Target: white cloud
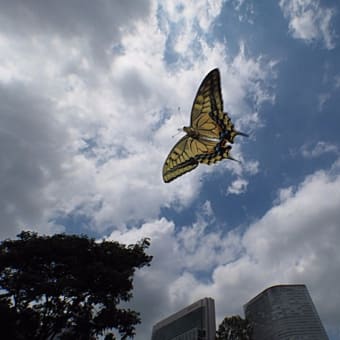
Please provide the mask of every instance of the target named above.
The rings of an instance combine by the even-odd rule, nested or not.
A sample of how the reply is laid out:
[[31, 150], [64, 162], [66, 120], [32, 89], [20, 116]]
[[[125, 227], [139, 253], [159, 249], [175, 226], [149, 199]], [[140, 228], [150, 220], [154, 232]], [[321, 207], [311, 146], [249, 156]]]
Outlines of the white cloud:
[[74, 0], [71, 2], [62, 0], [57, 3], [51, 2], [42, 2], [13, 0], [13, 1], [3, 3], [0, 15], [0, 24], [1, 32], [6, 36], [10, 36], [12, 40], [27, 41], [32, 44], [40, 41], [48, 36], [53, 39], [57, 38], [63, 41], [72, 41], [73, 46], [82, 46], [82, 56], [86, 55], [91, 62], [92, 67], [100, 67], [100, 63], [106, 63], [112, 55], [110, 50], [112, 45], [119, 42], [125, 31], [133, 30], [135, 24], [147, 18], [152, 6], [153, 2], [149, 0], [141, 0], [137, 3], [130, 0], [125, 1], [121, 3], [105, 0], [99, 5], [90, 0]]
[[292, 197], [294, 193], [294, 188], [291, 186], [286, 188], [280, 189], [278, 190], [278, 194], [276, 199], [274, 202], [274, 204], [280, 204], [284, 203], [284, 202]]
[[323, 110], [324, 106], [329, 99], [331, 98], [331, 94], [329, 93], [322, 93], [318, 95], [318, 110], [321, 112]]
[[337, 90], [340, 86], [340, 75], [336, 75], [334, 78], [335, 85], [334, 85]]
[[230, 232], [225, 236], [220, 230], [207, 232], [206, 228], [214, 222], [213, 212], [206, 208], [210, 204], [206, 202], [202, 207], [202, 213], [198, 213], [196, 222], [191, 226], [183, 227], [177, 231], [173, 223], [163, 218], [143, 224], [140, 228], [134, 228], [124, 231], [115, 231], [107, 238], [127, 244], [134, 243], [144, 237], [151, 237], [151, 246], [148, 253], [154, 256], [151, 266], [136, 273], [134, 287], [134, 297], [131, 306], [141, 312], [142, 323], [137, 329], [137, 339], [146, 339], [150, 337], [152, 324], [167, 316], [174, 311], [192, 302], [192, 296], [190, 292], [194, 292], [200, 284], [199, 275], [209, 275], [215, 266], [234, 261], [238, 257], [241, 250], [240, 236], [235, 232]]
[[248, 184], [248, 181], [247, 181], [243, 179], [239, 178], [237, 179], [231, 183], [227, 190], [227, 193], [232, 194], [240, 194], [245, 192]]
[[69, 135], [57, 119], [58, 111], [51, 109], [50, 101], [43, 97], [39, 97], [26, 86], [16, 83], [4, 85], [0, 84], [1, 117], [0, 144], [0, 193], [0, 213], [2, 221], [2, 229], [0, 235], [3, 237], [14, 236], [18, 228], [31, 227], [40, 222], [45, 222], [41, 212], [47, 213], [56, 203], [55, 197], [48, 195], [52, 182], [63, 176], [67, 176], [68, 172], [63, 166], [64, 155], [68, 154], [68, 150], [59, 140], [70, 141]]
[[214, 212], [213, 211], [212, 206], [210, 201], [206, 201], [206, 203], [205, 201], [202, 207], [202, 212], [204, 215], [205, 216], [209, 217], [213, 216]]
[[223, 0], [213, 0], [185, 1], [181, 0], [171, 1], [168, 0], [159, 2], [159, 8], [158, 12], [161, 22], [160, 27], [167, 37], [167, 46], [169, 51], [177, 61], [177, 67], [181, 67], [195, 64], [193, 61], [202, 57], [202, 50], [203, 46], [206, 42], [206, 35], [209, 31], [214, 21], [219, 15], [222, 8]]
[[322, 41], [327, 49], [333, 49], [335, 46], [335, 34], [331, 26], [331, 22], [336, 13], [336, 11], [332, 8], [327, 8], [321, 5], [319, 0], [280, 0], [279, 4], [284, 15], [289, 21], [289, 30], [294, 38], [303, 40], [307, 43], [311, 43], [315, 41]]
[[[190, 303], [205, 296], [212, 296], [215, 300], [217, 311], [218, 322], [226, 315], [243, 314], [242, 305], [268, 286], [283, 283], [306, 283], [325, 326], [339, 332], [338, 326], [340, 322], [338, 308], [340, 297], [334, 290], [339, 280], [340, 258], [338, 254], [338, 245], [340, 237], [339, 221], [340, 189], [339, 167], [335, 164], [329, 171], [319, 171], [307, 176], [303, 182], [294, 189], [290, 187], [279, 190], [278, 197], [271, 208], [258, 220], [249, 226], [244, 234], [236, 230], [227, 234], [211, 229], [210, 218], [199, 216], [195, 224], [177, 230], [172, 223], [164, 219], [146, 224], [139, 229], [113, 233], [110, 238], [127, 243], [134, 242], [144, 236], [152, 236], [150, 252], [154, 257], [151, 267], [138, 273], [136, 277], [134, 306], [142, 312], [142, 324], [139, 328], [138, 339], [147, 338], [150, 334], [152, 324]], [[151, 313], [146, 306], [152, 306]], [[334, 292], [330, 297], [329, 290]]]
[[279, 205], [274, 207], [263, 216], [259, 221], [249, 228], [244, 237], [243, 242], [248, 254], [260, 272], [265, 272], [269, 274], [268, 280], [272, 282], [305, 282], [311, 290], [321, 316], [331, 325], [338, 325], [339, 323], [337, 311], [332, 299], [327, 298], [329, 289], [338, 281], [337, 273], [340, 265], [340, 259], [336, 255], [337, 243], [340, 237], [338, 225], [339, 217], [338, 207], [340, 202], [340, 177], [323, 171], [319, 171], [308, 177], [299, 187], [295, 194], [286, 199]]
[[[275, 79], [277, 74], [275, 68], [278, 62], [274, 60], [270, 60], [262, 55], [256, 58], [247, 56], [247, 51], [244, 42], [240, 42], [240, 52], [234, 59], [230, 68], [230, 73], [235, 76], [228, 77], [230, 82], [230, 88], [240, 91], [240, 93], [232, 93], [226, 99], [227, 103], [232, 100], [232, 97], [236, 94], [236, 100], [239, 99], [237, 95], [247, 92], [252, 98], [255, 104], [255, 108], [259, 109], [264, 102], [275, 103], [275, 96], [273, 92], [272, 83], [268, 82], [269, 79]], [[243, 107], [243, 111], [249, 112], [250, 111]], [[256, 115], [252, 119], [258, 119]], [[240, 114], [242, 112], [236, 112], [236, 114]], [[246, 119], [251, 119], [247, 117]]]
[[[187, 1], [179, 0], [173, 1], [167, 0], [162, 2], [161, 1], [161, 6], [165, 11], [168, 23], [168, 27], [172, 27], [176, 26], [176, 33], [174, 44], [174, 48], [177, 53], [186, 54], [192, 49], [192, 42], [200, 40], [200, 35], [208, 32], [216, 17], [220, 14], [224, 0], [200, 0], [196, 1], [192, 0]], [[203, 32], [197, 32], [199, 28]]]
[[254, 15], [254, 6], [252, 2], [243, 0], [231, 0], [232, 4], [234, 8], [238, 13], [238, 18], [240, 22], [244, 22], [245, 21], [251, 24], [255, 23], [253, 19]]
[[[257, 116], [249, 102], [249, 94], [256, 108], [267, 98], [274, 72], [273, 65], [262, 57], [254, 57], [246, 54], [243, 43], [236, 58], [228, 57], [224, 44], [206, 40], [205, 35], [191, 36], [191, 23], [197, 19], [202, 31], [208, 31], [221, 9], [222, 1], [201, 1], [193, 5], [197, 12], [179, 1], [177, 7], [168, 1], [164, 6], [169, 7], [160, 20], [174, 26], [175, 14], [171, 13], [183, 5], [181, 19], [187, 22], [182, 33], [201, 44], [200, 55], [185, 55], [190, 45], [184, 46], [184, 54], [189, 62], [172, 68], [164, 60], [168, 32], [160, 27], [157, 15], [158, 3], [154, 1], [141, 6], [129, 3], [122, 5], [107, 3], [115, 14], [110, 20], [111, 36], [107, 25], [109, 18], [103, 9], [92, 9], [90, 2], [83, 8], [90, 13], [94, 10], [98, 25], [90, 30], [89, 15], [78, 21], [64, 8], [58, 8], [55, 18], [51, 18], [51, 4], [41, 5], [37, 11], [14, 2], [1, 11], [0, 55], [5, 68], [0, 70], [2, 97], [17, 98], [7, 102], [3, 100], [1, 114], [11, 118], [4, 121], [1, 132], [3, 155], [25, 155], [16, 159], [6, 156], [1, 163], [3, 169], [20, 168], [20, 172], [2, 171], [1, 183], [7, 183], [2, 199], [5, 203], [8, 228], [3, 230], [2, 237], [15, 235], [24, 222], [27, 227], [38, 225], [47, 233], [53, 225], [54, 219], [76, 213], [88, 218], [87, 227], [101, 231], [111, 227], [124, 228], [125, 224], [157, 218], [161, 207], [175, 207], [180, 209], [189, 204], [196, 197], [201, 185], [199, 178], [206, 172], [230, 170], [239, 176], [253, 173], [246, 168], [257, 162], [248, 159], [244, 163], [244, 170], [225, 161], [214, 167], [204, 166], [168, 185], [162, 183], [161, 168], [165, 157], [175, 142], [170, 136], [180, 127], [188, 124], [192, 102], [199, 83], [207, 71], [217, 66], [221, 69], [224, 102], [236, 126], [247, 130], [248, 123]], [[13, 18], [21, 9], [31, 14], [17, 25]], [[233, 150], [242, 158], [242, 150], [239, 143]], [[4, 133], [11, 125], [15, 127], [12, 134]], [[39, 20], [45, 12], [49, 15], [39, 24]], [[38, 199], [34, 202], [31, 198], [32, 192]], [[119, 29], [115, 23], [125, 22]], [[12, 91], [13, 97], [8, 97], [7, 91]], [[97, 35], [101, 35], [100, 40], [95, 43]], [[25, 25], [26, 33], [20, 36]], [[34, 184], [33, 192], [28, 184]], [[25, 123], [29, 116], [31, 124]], [[26, 92], [21, 88], [30, 88]]]
[[335, 144], [329, 143], [323, 141], [319, 141], [314, 145], [308, 145], [306, 144], [301, 147], [301, 150], [303, 157], [308, 158], [316, 158], [327, 153], [334, 153], [337, 155], [339, 154], [339, 150], [337, 146]]

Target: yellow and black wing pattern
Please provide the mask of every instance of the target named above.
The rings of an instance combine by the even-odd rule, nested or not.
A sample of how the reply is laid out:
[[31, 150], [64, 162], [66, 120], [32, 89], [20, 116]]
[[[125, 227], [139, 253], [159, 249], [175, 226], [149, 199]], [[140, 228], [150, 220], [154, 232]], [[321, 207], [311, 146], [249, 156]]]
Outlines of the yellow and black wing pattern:
[[195, 168], [201, 163], [210, 165], [225, 158], [230, 158], [229, 153], [231, 146], [221, 146], [217, 148], [214, 142], [215, 148], [212, 152], [210, 143], [206, 143], [188, 136], [185, 136], [179, 140], [170, 152], [163, 167], [163, 178], [166, 183], [171, 181]]
[[249, 136], [234, 129], [234, 125], [227, 113], [223, 111], [223, 102], [221, 88], [220, 74], [218, 69], [214, 69], [208, 74], [202, 82], [196, 95], [193, 105], [191, 115], [191, 126], [202, 135], [212, 138], [217, 138], [230, 143], [234, 143], [234, 138], [238, 135]]
[[198, 166], [199, 162], [196, 158], [198, 153], [195, 151], [198, 150], [197, 143], [198, 141], [189, 136], [185, 136], [180, 139], [170, 152], [167, 158], [163, 167], [163, 178], [164, 182], [169, 182], [173, 180], [187, 172], [192, 170]]
[[170, 152], [163, 167], [163, 181], [169, 182], [197, 167], [199, 163], [212, 164], [224, 159], [233, 159], [229, 154], [231, 147], [228, 143], [233, 143], [235, 136], [239, 134], [246, 135], [235, 130], [230, 118], [227, 114], [223, 112], [223, 104], [220, 81], [220, 74], [218, 69], [214, 69], [203, 80], [199, 88], [194, 101], [191, 113], [190, 127], [185, 127], [184, 131], [188, 134], [180, 139]]

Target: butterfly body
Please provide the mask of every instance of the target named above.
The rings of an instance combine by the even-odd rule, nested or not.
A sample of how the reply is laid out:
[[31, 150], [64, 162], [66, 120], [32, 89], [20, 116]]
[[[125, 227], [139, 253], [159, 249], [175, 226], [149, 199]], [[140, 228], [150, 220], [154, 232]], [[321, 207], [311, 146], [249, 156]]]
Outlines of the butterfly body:
[[179, 140], [170, 152], [163, 167], [163, 181], [169, 182], [197, 167], [199, 163], [207, 164], [209, 165], [225, 159], [233, 159], [230, 155], [231, 145], [234, 141], [236, 135], [248, 136], [236, 130], [227, 113], [223, 112], [223, 103], [221, 91], [219, 69], [214, 69], [205, 77], [200, 86], [194, 101], [191, 113], [190, 127], [183, 127], [183, 131], [187, 134]]

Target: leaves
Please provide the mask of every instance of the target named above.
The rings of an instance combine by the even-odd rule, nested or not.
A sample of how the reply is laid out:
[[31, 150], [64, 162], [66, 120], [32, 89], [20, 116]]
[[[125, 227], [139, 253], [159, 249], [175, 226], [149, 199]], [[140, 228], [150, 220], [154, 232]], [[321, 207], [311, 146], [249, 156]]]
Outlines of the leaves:
[[150, 244], [149, 240], [145, 239], [134, 245], [127, 246], [114, 242], [104, 241], [98, 242], [85, 236], [59, 234], [51, 236], [39, 236], [35, 233], [23, 232], [18, 235], [19, 240], [4, 240], [0, 246], [0, 306], [10, 320], [14, 320], [23, 327], [17, 329], [18, 336], [25, 333], [28, 326], [24, 322], [25, 317], [33, 326], [34, 338], [41, 339], [52, 338], [57, 335], [63, 339], [73, 335], [79, 338], [82, 333], [87, 340], [91, 336], [101, 334], [115, 327], [123, 338], [134, 335], [134, 326], [140, 322], [139, 314], [134, 311], [122, 309], [117, 307], [121, 301], [127, 301], [132, 297], [133, 277], [135, 270], [149, 265], [152, 257], [144, 253]]
[[252, 331], [253, 327], [248, 321], [243, 319], [238, 315], [237, 316], [225, 317], [219, 326], [217, 333], [216, 340], [251, 340]]

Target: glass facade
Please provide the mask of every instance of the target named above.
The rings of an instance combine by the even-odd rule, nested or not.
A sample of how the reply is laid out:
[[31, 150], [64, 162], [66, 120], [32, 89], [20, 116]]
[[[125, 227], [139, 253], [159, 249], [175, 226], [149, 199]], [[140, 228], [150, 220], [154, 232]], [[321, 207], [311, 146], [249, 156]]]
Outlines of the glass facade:
[[244, 307], [246, 318], [254, 324], [254, 340], [329, 340], [311, 298], [305, 285], [278, 285], [267, 289], [248, 302]]
[[216, 328], [215, 323], [214, 301], [210, 298], [204, 298], [178, 312], [159, 322], [153, 327], [152, 340], [214, 340]]

